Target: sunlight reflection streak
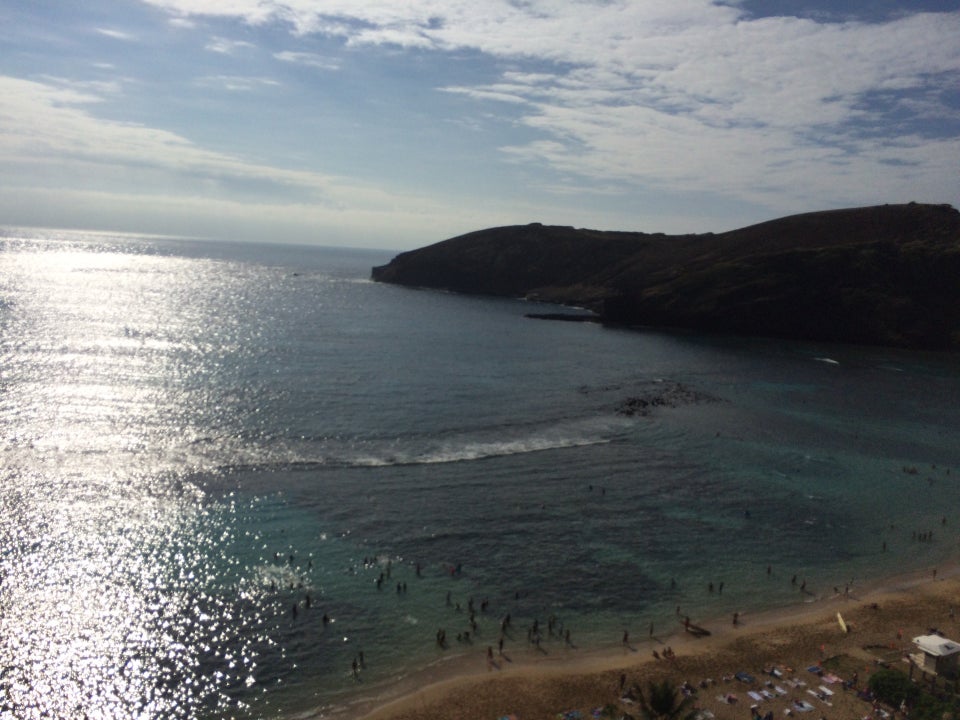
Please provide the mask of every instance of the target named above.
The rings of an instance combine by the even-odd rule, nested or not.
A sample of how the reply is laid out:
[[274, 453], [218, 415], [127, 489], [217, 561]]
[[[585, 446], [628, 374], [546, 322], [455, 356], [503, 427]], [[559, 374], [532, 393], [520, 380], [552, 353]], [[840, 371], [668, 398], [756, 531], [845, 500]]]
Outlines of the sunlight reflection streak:
[[208, 375], [222, 371], [223, 359], [240, 351], [229, 326], [218, 328], [219, 341], [210, 342], [210, 316], [219, 303], [230, 301], [203, 274], [220, 270], [213, 261], [199, 262], [67, 245], [56, 251], [9, 254], [0, 258], [2, 277], [17, 288], [18, 304], [4, 308], [2, 425], [7, 459], [0, 502], [0, 573], [0, 666], [7, 669], [0, 681], [2, 709], [23, 717], [193, 717], [237, 706], [230, 689], [246, 685], [254, 671], [263, 618], [237, 590], [243, 571], [232, 554], [234, 509], [208, 500], [188, 474], [205, 468], [202, 438], [210, 438], [206, 424], [187, 417], [184, 407], [194, 410], [210, 397]]

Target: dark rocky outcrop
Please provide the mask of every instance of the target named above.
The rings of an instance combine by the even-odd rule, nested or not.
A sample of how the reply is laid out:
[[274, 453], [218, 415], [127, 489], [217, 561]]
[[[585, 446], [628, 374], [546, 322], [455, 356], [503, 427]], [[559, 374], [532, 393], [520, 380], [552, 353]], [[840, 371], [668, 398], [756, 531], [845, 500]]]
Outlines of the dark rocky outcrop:
[[621, 402], [616, 409], [617, 414], [628, 416], [649, 416], [656, 410], [660, 408], [675, 408], [687, 405], [713, 403], [720, 402], [719, 398], [679, 383], [664, 383], [658, 382], [649, 384], [643, 393], [628, 397]]
[[387, 265], [373, 269], [373, 280], [477, 294], [533, 298], [592, 309], [604, 322], [810, 339], [936, 349], [960, 349], [960, 214], [950, 206], [909, 203], [801, 214], [719, 234], [674, 235], [597, 231], [534, 224], [482, 230], [399, 255]]

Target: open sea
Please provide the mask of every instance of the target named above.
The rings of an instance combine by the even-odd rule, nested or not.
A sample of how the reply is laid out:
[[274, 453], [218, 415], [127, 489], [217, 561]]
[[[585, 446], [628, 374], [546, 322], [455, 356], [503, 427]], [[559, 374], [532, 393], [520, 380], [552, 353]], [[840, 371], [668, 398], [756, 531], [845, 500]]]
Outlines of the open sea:
[[597, 325], [527, 319], [544, 307], [521, 301], [458, 296], [371, 283], [370, 267], [387, 262], [395, 252], [205, 242], [116, 234], [6, 229], [0, 233], [0, 712], [3, 718], [304, 718], [352, 715], [362, 702], [467, 655], [482, 669], [487, 645], [496, 645], [501, 617], [512, 615], [506, 650], [521, 656], [531, 652], [525, 629], [552, 618], [578, 649], [544, 633], [547, 654], [617, 648], [626, 629], [642, 643], [652, 622], [660, 635], [678, 629], [676, 607], [699, 622], [816, 600], [903, 572], [928, 572], [960, 555], [960, 356], [884, 349], [606, 328]]

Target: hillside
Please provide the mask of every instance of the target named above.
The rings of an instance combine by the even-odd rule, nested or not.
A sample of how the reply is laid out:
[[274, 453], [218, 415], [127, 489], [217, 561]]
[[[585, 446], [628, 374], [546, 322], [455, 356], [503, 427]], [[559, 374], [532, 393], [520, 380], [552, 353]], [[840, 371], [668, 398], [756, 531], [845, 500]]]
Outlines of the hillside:
[[960, 214], [950, 206], [912, 203], [807, 213], [718, 234], [673, 235], [585, 230], [536, 224], [481, 230], [402, 254], [372, 272], [373, 280], [466, 293], [530, 298], [586, 307], [610, 323], [935, 349], [960, 349]]

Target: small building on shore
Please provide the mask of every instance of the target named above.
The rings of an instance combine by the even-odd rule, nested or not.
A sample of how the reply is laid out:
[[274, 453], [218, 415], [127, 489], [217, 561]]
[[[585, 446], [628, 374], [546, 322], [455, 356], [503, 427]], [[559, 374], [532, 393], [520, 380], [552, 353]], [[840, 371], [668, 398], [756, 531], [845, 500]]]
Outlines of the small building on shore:
[[910, 656], [914, 664], [925, 673], [933, 674], [950, 677], [956, 677], [960, 658], [960, 643], [950, 640], [939, 635], [930, 634], [916, 637], [912, 640], [918, 651]]

